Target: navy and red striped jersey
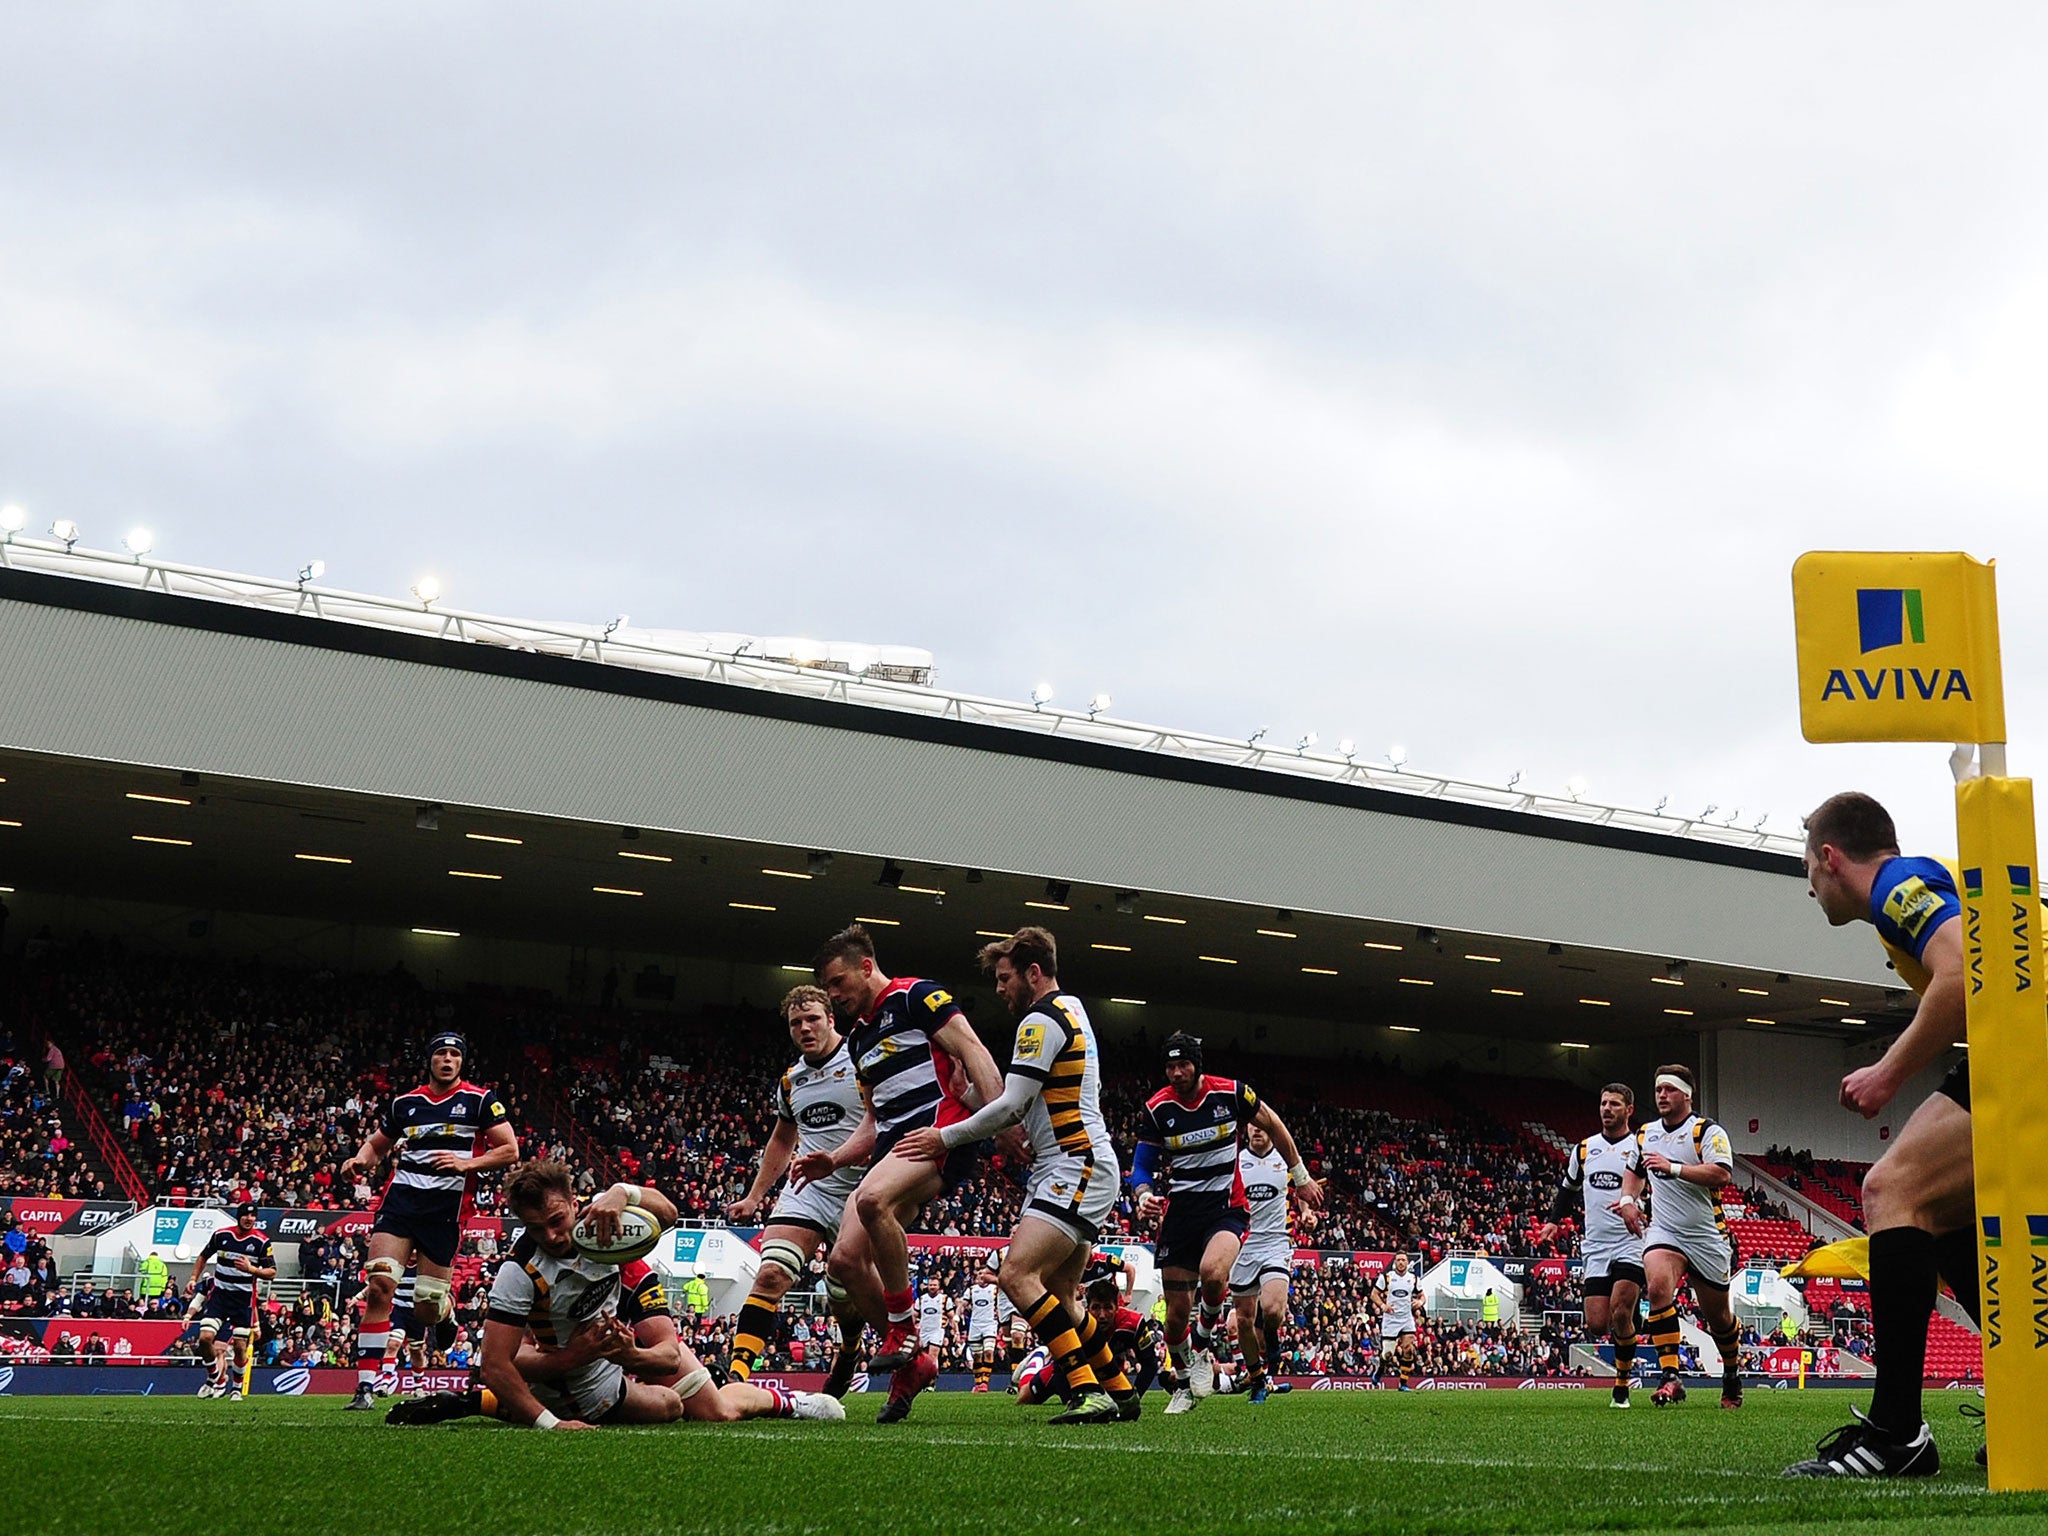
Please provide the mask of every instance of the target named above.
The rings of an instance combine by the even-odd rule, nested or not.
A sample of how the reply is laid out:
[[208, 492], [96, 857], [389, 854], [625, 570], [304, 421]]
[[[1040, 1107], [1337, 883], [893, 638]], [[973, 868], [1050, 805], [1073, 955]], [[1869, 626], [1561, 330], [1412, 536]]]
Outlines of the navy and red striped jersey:
[[1169, 1194], [1178, 1209], [1210, 1204], [1248, 1209], [1248, 1202], [1238, 1165], [1238, 1151], [1245, 1132], [1261, 1104], [1251, 1086], [1235, 1079], [1205, 1075], [1197, 1081], [1193, 1102], [1183, 1102], [1170, 1087], [1162, 1089], [1147, 1102], [1138, 1130], [1137, 1141], [1159, 1149], [1170, 1172]]

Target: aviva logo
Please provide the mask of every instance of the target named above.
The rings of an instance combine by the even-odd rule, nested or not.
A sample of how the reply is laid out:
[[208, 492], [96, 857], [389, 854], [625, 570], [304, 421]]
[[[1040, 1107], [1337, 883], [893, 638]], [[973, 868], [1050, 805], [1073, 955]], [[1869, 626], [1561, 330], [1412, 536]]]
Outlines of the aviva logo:
[[1967, 868], [1962, 871], [1962, 879], [1965, 896], [1970, 899], [1979, 899], [1982, 895], [1982, 868]]
[[2027, 866], [2008, 866], [2008, 877], [2011, 893], [2016, 896], [2032, 895], [2031, 867]]
[[1997, 1216], [1985, 1216], [1981, 1218], [1983, 1233], [1983, 1247], [1988, 1248], [1998, 1248], [2002, 1245], [2001, 1218]]
[[2030, 1246], [2039, 1247], [2048, 1247], [2048, 1216], [2030, 1214], [2025, 1217], [2029, 1230], [2029, 1238]]
[[1921, 589], [1875, 588], [1856, 590], [1860, 651], [1865, 654], [1910, 642], [1917, 645], [1926, 643]]

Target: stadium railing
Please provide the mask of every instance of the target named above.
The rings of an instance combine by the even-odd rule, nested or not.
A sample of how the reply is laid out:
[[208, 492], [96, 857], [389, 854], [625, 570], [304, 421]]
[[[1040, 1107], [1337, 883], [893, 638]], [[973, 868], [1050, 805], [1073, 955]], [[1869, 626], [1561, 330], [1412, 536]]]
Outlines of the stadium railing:
[[[59, 1089], [62, 1102], [71, 1111], [97, 1156], [113, 1177], [123, 1196], [139, 1205], [151, 1199], [146, 1185], [111, 1131], [77, 1071], [67, 1065]], [[53, 1037], [40, 1023], [32, 1023], [29, 1032], [37, 1057]], [[67, 1064], [77, 1058], [65, 1050]]]

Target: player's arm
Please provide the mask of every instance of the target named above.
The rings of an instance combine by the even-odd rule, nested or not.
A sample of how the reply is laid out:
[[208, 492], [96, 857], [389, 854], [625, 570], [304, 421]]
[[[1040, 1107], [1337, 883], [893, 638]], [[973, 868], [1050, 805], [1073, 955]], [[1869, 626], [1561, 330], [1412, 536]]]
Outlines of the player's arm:
[[637, 1205], [647, 1212], [663, 1230], [673, 1226], [679, 1214], [670, 1199], [652, 1186], [619, 1182], [613, 1184], [591, 1201], [584, 1211], [584, 1219], [596, 1239], [601, 1242], [609, 1242], [618, 1233], [618, 1216], [630, 1206]]
[[1555, 1193], [1546, 1222], [1538, 1229], [1537, 1240], [1543, 1243], [1553, 1242], [1558, 1235], [1563, 1222], [1582, 1196], [1583, 1178], [1580, 1161], [1583, 1144], [1575, 1148], [1568, 1159], [1565, 1172]]
[[339, 1171], [345, 1176], [374, 1169], [389, 1153], [396, 1139], [381, 1126], [372, 1131], [355, 1154], [342, 1163]]
[[520, 1369], [520, 1351], [526, 1328], [525, 1319], [500, 1318], [495, 1312], [485, 1320], [481, 1367], [484, 1383], [498, 1399], [498, 1416], [510, 1423], [524, 1423], [537, 1428], [590, 1428], [579, 1420], [558, 1420], [533, 1394]]
[[1848, 1074], [1842, 1081], [1840, 1103], [1868, 1118], [1882, 1112], [1909, 1079], [1936, 1061], [1944, 1051], [1962, 1040], [1966, 1033], [1966, 980], [1963, 947], [1963, 923], [1958, 917], [1944, 921], [1929, 937], [1919, 957], [1931, 976], [1927, 988], [1920, 998], [1913, 1019], [1877, 1063]]
[[933, 1045], [961, 1064], [967, 1075], [973, 1095], [965, 1096], [971, 1108], [979, 1109], [996, 1101], [1005, 1089], [992, 1056], [968, 1023], [964, 1014], [956, 1010], [930, 1036]]
[[1620, 1216], [1632, 1236], [1641, 1236], [1647, 1225], [1647, 1208], [1642, 1199], [1648, 1188], [1648, 1182], [1637, 1167], [1631, 1166], [1624, 1169], [1621, 1195], [1608, 1206]]
[[745, 1195], [724, 1208], [725, 1215], [731, 1220], [744, 1221], [753, 1216], [768, 1193], [789, 1169], [798, 1143], [798, 1130], [795, 1121], [778, 1113], [774, 1128], [763, 1150], [756, 1176]]
[[1166, 1155], [1166, 1149], [1148, 1109], [1135, 1143], [1129, 1180], [1134, 1200], [1134, 1215], [1139, 1222], [1147, 1222], [1158, 1216], [1164, 1209], [1165, 1201], [1152, 1191]]
[[1300, 1203], [1312, 1209], [1319, 1209], [1323, 1203], [1323, 1193], [1320, 1183], [1311, 1176], [1288, 1128], [1269, 1102], [1256, 1099], [1246, 1086], [1241, 1091], [1255, 1100], [1257, 1106], [1252, 1121], [1265, 1129], [1288, 1166], [1288, 1178]]
[[274, 1254], [270, 1246], [265, 1244], [260, 1262], [245, 1264], [246, 1271], [255, 1278], [273, 1281], [277, 1275]]

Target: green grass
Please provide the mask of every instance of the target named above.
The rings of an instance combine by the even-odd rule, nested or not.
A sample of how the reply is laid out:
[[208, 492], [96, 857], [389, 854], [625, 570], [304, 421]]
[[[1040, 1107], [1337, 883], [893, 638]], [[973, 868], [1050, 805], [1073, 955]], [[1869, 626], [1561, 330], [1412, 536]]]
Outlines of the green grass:
[[926, 1395], [905, 1425], [874, 1426], [879, 1397], [854, 1398], [846, 1424], [778, 1423], [545, 1434], [474, 1422], [402, 1431], [342, 1410], [340, 1398], [259, 1399], [241, 1405], [181, 1399], [0, 1398], [0, 1457], [17, 1510], [41, 1534], [146, 1529], [152, 1536], [328, 1530], [384, 1536], [579, 1536], [583, 1533], [997, 1532], [1103, 1530], [1174, 1533], [1438, 1532], [1714, 1529], [1718, 1532], [2036, 1533], [2048, 1528], [2048, 1495], [1991, 1496], [1973, 1459], [1980, 1435], [1954, 1412], [1961, 1394], [1928, 1394], [1945, 1468], [1939, 1479], [1910, 1483], [1790, 1483], [1777, 1474], [1843, 1419], [1862, 1394], [1757, 1392], [1740, 1415], [1721, 1412], [1709, 1393], [1673, 1410], [1607, 1411], [1604, 1392], [1296, 1393], [1255, 1409], [1241, 1398], [1215, 1398], [1188, 1417], [1165, 1419], [1155, 1392], [1142, 1423], [1085, 1430], [1047, 1428], [1045, 1409], [1019, 1409], [1008, 1396]]

